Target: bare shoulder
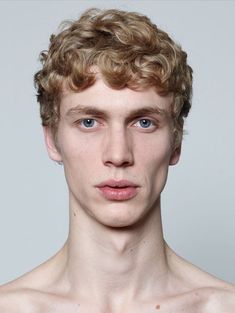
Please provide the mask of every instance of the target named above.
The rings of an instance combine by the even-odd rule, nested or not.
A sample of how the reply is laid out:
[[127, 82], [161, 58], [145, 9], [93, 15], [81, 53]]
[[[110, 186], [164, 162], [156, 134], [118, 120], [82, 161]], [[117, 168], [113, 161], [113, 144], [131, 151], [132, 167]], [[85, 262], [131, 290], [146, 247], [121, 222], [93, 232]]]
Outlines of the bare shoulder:
[[235, 286], [209, 274], [202, 271], [202, 274], [197, 276], [202, 280], [205, 279], [202, 286], [201, 291], [204, 296], [205, 301], [206, 305], [206, 309], [205, 313], [235, 313]]
[[0, 313], [43, 313], [56, 312], [60, 313], [69, 312], [77, 312], [78, 306], [81, 305], [71, 299], [66, 297], [66, 296], [50, 292], [29, 288], [22, 287], [20, 288], [15, 288], [11, 284], [6, 287], [5, 286], [1, 287], [0, 285]]
[[31, 296], [31, 293], [26, 289], [9, 289], [4, 287], [0, 287], [0, 312], [3, 313], [27, 313], [32, 312], [37, 313], [35, 312], [37, 311], [33, 310], [32, 303], [30, 300]]
[[49, 312], [50, 304], [54, 300], [52, 294], [39, 290], [22, 286], [17, 288], [13, 285], [10, 284], [6, 286], [0, 286], [0, 313], [36, 313]]
[[5, 284], [0, 286], [0, 313], [29, 313], [36, 313], [43, 312], [42, 308], [43, 304], [48, 302], [48, 299], [51, 295], [47, 288], [50, 284], [50, 279], [56, 281], [56, 271], [53, 266], [54, 264], [54, 257], [45, 262], [29, 272], [16, 279]]
[[201, 288], [195, 289], [186, 294], [185, 303], [189, 306], [188, 310], [194, 306], [198, 309], [194, 312], [199, 312], [203, 311], [203, 313], [235, 313], [235, 287], [232, 285], [222, 282], [221, 281], [221, 286], [202, 286]]
[[182, 306], [186, 305], [188, 313], [194, 305], [194, 312], [213, 313], [235, 313], [235, 286], [220, 279], [206, 272], [200, 268], [189, 262], [178, 255], [174, 251], [168, 247], [167, 249], [168, 257], [173, 272], [176, 273], [176, 277], [180, 277], [180, 284], [185, 288], [180, 297], [179, 297], [182, 302]]
[[196, 295], [198, 293], [201, 297], [202, 301], [205, 305], [205, 309], [204, 313], [235, 313], [235, 286], [222, 280], [202, 271], [197, 275], [198, 280], [202, 282], [202, 284], [198, 289], [198, 285], [196, 288]]
[[233, 285], [225, 284], [226, 285], [220, 288], [216, 287], [217, 288], [209, 288], [208, 292], [209, 296], [209, 300], [207, 305], [207, 309], [208, 313], [212, 312], [215, 313], [234, 313], [235, 311], [235, 288]]
[[39, 313], [39, 306], [36, 304], [43, 298], [43, 292], [40, 291], [34, 281], [34, 274], [30, 274], [23, 275], [23, 276], [1, 286], [0, 287], [0, 313]]

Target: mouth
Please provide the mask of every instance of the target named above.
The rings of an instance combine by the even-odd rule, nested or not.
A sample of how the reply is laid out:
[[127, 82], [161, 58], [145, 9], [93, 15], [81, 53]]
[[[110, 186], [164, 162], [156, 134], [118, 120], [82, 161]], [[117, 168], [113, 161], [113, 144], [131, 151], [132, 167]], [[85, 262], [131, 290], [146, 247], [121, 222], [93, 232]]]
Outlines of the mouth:
[[105, 199], [113, 201], [122, 201], [129, 200], [133, 198], [137, 195], [139, 187], [138, 185], [126, 180], [117, 181], [113, 180], [109, 180], [109, 181], [104, 182], [96, 186], [99, 190], [101, 194]]

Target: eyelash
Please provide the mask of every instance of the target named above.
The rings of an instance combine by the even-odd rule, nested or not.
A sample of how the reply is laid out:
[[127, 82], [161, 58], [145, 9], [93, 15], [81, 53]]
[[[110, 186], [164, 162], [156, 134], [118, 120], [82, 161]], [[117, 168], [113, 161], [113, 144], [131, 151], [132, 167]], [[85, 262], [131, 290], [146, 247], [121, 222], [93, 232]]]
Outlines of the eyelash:
[[[85, 118], [78, 121], [78, 122], [80, 126], [85, 126], [81, 124], [85, 121], [91, 121], [98, 122], [93, 118]], [[86, 128], [91, 128], [89, 127], [83, 127]]]
[[[140, 127], [141, 129], [146, 130], [144, 129], [148, 130], [152, 130], [150, 129], [155, 128], [157, 127], [157, 123], [156, 121], [149, 118], [138, 118], [138, 120], [133, 124], [135, 127], [139, 127], [135, 124], [142, 122], [140, 121], [147, 121], [151, 123], [151, 126], [149, 127]], [[94, 121], [96, 123], [100, 123], [94, 118], [83, 118], [78, 120], [74, 123], [82, 128], [87, 130], [92, 129], [97, 127], [87, 127], [82, 124], [83, 122], [87, 121], [91, 120], [89, 121]]]
[[151, 123], [151, 127], [146, 127], [148, 128], [144, 127], [140, 127], [143, 129], [152, 129], [152, 127], [156, 127], [157, 126], [155, 121], [151, 119], [147, 118], [141, 118], [133, 125], [137, 125], [136, 124], [141, 122], [142, 121], [147, 121]]

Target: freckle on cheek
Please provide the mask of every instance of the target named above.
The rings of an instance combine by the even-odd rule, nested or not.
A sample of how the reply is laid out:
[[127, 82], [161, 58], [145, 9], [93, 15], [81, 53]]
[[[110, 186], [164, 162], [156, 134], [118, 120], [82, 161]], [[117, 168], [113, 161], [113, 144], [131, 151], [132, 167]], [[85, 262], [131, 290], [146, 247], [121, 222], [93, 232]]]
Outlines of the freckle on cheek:
[[160, 309], [160, 305], [158, 303], [156, 306], [157, 311], [158, 310]]

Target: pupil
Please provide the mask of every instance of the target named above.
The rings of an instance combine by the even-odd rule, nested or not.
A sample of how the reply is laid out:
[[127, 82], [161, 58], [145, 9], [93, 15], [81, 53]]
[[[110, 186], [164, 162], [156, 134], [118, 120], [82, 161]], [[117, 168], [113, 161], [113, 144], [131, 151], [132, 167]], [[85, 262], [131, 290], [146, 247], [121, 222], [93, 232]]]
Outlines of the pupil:
[[84, 120], [84, 124], [86, 127], [90, 127], [94, 125], [94, 120], [90, 119], [86, 119]]
[[150, 121], [146, 119], [144, 119], [140, 120], [140, 122], [141, 126], [145, 128], [150, 126]]

